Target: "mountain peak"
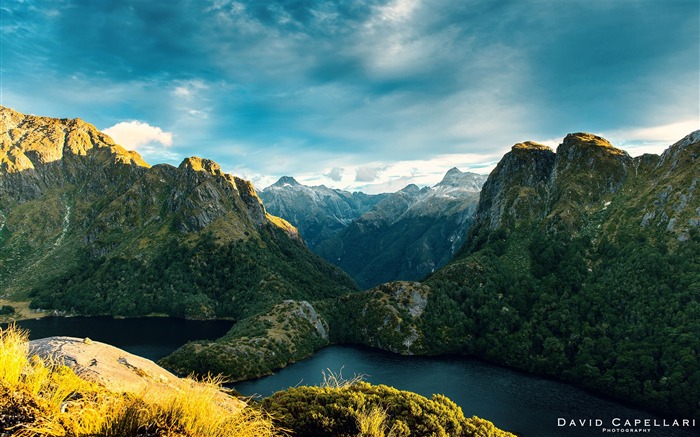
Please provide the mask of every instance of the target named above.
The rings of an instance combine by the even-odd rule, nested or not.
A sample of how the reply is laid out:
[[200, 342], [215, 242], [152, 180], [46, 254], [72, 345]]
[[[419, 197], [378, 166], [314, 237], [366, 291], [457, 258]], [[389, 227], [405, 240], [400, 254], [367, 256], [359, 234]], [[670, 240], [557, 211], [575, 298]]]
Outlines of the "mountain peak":
[[526, 142], [517, 143], [511, 147], [513, 151], [520, 150], [538, 150], [553, 151], [549, 146], [531, 141], [524, 141]]
[[410, 184], [408, 185], [399, 191], [406, 193], [417, 193], [421, 190], [420, 189], [416, 184]]
[[77, 157], [90, 155], [102, 163], [115, 162], [143, 167], [150, 167], [136, 152], [127, 150], [117, 144], [107, 135], [99, 131], [92, 125], [79, 119], [61, 119], [22, 114], [10, 108], [0, 106], [0, 172], [13, 173], [28, 170], [34, 170], [45, 165], [65, 159], [70, 160]]
[[209, 159], [201, 158], [192, 156], [184, 159], [178, 168], [183, 169], [190, 169], [196, 171], [204, 171], [213, 175], [221, 175], [222, 173], [220, 165], [214, 161]]
[[300, 186], [301, 184], [292, 177], [290, 176], [281, 176], [278, 181], [273, 184], [272, 186], [278, 187], [291, 186]]
[[458, 168], [454, 167], [453, 167], [446, 173], [445, 178], [446, 178], [450, 176], [459, 175], [460, 175], [464, 172], [461, 172]]
[[596, 147], [604, 149], [608, 152], [615, 155], [628, 155], [625, 151], [616, 148], [606, 139], [590, 133], [578, 132], [580, 133], [572, 133], [567, 135], [564, 139], [562, 143], [563, 146], [573, 146]]
[[441, 187], [454, 187], [463, 189], [467, 189], [471, 191], [478, 192], [481, 188], [487, 177], [488, 176], [469, 172], [463, 172], [454, 167], [446, 173], [441, 182], [435, 185], [434, 188]]

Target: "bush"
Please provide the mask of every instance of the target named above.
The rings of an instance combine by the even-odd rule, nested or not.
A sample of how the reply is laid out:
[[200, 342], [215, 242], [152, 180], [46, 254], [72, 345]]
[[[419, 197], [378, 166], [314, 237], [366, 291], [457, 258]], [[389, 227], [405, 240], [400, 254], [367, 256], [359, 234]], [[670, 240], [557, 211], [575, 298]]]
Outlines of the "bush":
[[323, 387], [309, 386], [295, 387], [276, 393], [262, 402], [263, 409], [272, 415], [277, 425], [300, 435], [315, 437], [331, 436], [342, 437], [368, 436], [377, 437], [421, 436], [471, 436], [514, 437], [509, 433], [495, 428], [492, 423], [475, 417], [466, 418], [459, 407], [445, 396], [435, 395], [430, 399], [408, 391], [403, 391], [383, 385], [374, 385], [364, 382], [354, 382], [349, 384], [335, 384]]
[[15, 308], [9, 305], [2, 305], [4, 306], [0, 307], [0, 315], [10, 315], [15, 313]]

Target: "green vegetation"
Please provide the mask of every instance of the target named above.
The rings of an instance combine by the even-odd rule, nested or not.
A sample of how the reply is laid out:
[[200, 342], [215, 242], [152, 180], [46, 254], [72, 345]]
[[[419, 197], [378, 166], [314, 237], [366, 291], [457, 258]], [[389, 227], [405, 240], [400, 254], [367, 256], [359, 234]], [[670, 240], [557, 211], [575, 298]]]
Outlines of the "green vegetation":
[[221, 244], [210, 234], [203, 234], [191, 245], [172, 238], [148, 260], [121, 257], [85, 259], [80, 266], [32, 290], [32, 308], [54, 308], [82, 314], [100, 314], [130, 316], [160, 313], [189, 318], [243, 318], [267, 311], [275, 304], [286, 299], [304, 299], [329, 297], [353, 290], [354, 286], [348, 277], [307, 250], [298, 242], [291, 240], [280, 230], [269, 228], [260, 231], [261, 240], [250, 239]]
[[[695, 393], [700, 392], [700, 359], [696, 351], [700, 349], [700, 306], [698, 299], [700, 279], [700, 237], [693, 231], [692, 238], [671, 251], [659, 244], [640, 241], [644, 235], [619, 235], [616, 242], [604, 241], [595, 246], [576, 238], [569, 240], [537, 234], [531, 241], [531, 269], [519, 269], [491, 253], [489, 249], [461, 260], [428, 281], [433, 291], [422, 325], [429, 353], [462, 352], [537, 373], [557, 376], [603, 393], [626, 399], [656, 411], [697, 416]], [[461, 275], [466, 271], [479, 271], [479, 275]]]
[[312, 437], [352, 437], [356, 436], [371, 437], [430, 436], [465, 436], [514, 437], [514, 435], [496, 428], [492, 423], [477, 417], [466, 418], [459, 407], [443, 395], [433, 395], [431, 399], [409, 392], [382, 385], [372, 385], [365, 382], [357, 381], [339, 386], [314, 387], [310, 386], [294, 387], [274, 394], [262, 401], [262, 408], [272, 416], [275, 424], [297, 434]]
[[346, 295], [338, 299], [320, 302], [316, 305], [326, 316], [331, 328], [331, 341], [341, 343], [358, 343], [380, 348], [397, 353], [424, 353], [422, 335], [418, 324], [427, 304], [430, 287], [416, 282], [398, 281], [379, 286], [365, 292]]
[[[661, 413], [700, 418], [696, 395], [700, 390], [700, 234], [697, 225], [698, 200], [694, 192], [697, 180], [692, 171], [699, 143], [677, 148], [664, 159], [640, 159], [632, 164], [629, 158], [604, 146], [588, 154], [581, 145], [568, 145], [569, 162], [558, 157], [555, 164], [556, 184], [546, 214], [516, 216], [504, 226], [491, 230], [483, 224], [475, 229], [460, 256], [425, 282], [432, 290], [421, 326], [427, 353], [455, 352], [468, 354], [532, 372], [554, 376]], [[500, 197], [505, 206], [510, 199]]]
[[159, 362], [163, 366], [183, 374], [194, 372], [201, 374], [213, 373], [225, 375], [227, 379], [232, 381], [257, 377], [269, 374], [274, 370], [305, 358], [328, 343], [328, 326], [326, 322], [309, 303], [288, 300], [278, 304], [267, 313], [257, 315], [240, 321], [223, 337], [214, 341], [195, 341], [187, 344]]
[[663, 157], [630, 158], [592, 135], [574, 134], [565, 139], [566, 146], [555, 154], [543, 148], [533, 150], [517, 148], [504, 157], [483, 188], [477, 221], [457, 258], [422, 282], [429, 298], [424, 311], [417, 319], [401, 308], [399, 293], [389, 284], [320, 308], [329, 312], [332, 339], [369, 345], [403, 353], [464, 354], [570, 382], [662, 414], [700, 419], [697, 398], [700, 388], [700, 224], [696, 173], [699, 141], [688, 141], [672, 147]]
[[4, 306], [0, 307], [0, 315], [10, 315], [15, 313], [15, 309], [13, 306], [9, 305], [2, 305]]

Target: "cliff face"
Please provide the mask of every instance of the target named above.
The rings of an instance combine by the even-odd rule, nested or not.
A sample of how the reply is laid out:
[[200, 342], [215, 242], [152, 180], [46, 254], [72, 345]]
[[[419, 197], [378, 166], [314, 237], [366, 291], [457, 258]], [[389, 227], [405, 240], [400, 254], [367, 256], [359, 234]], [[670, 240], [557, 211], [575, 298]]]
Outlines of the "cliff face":
[[475, 230], [483, 227], [490, 231], [513, 224], [521, 218], [530, 217], [534, 220], [545, 212], [550, 189], [549, 179], [554, 166], [555, 154], [549, 147], [531, 142], [517, 143], [501, 160], [484, 184], [475, 219]]
[[[250, 182], [224, 173], [216, 162], [196, 157], [187, 158], [177, 167], [166, 165], [149, 166], [134, 152], [128, 152], [86, 122], [24, 115], [2, 107], [0, 119], [0, 294], [26, 296], [31, 290], [35, 306], [88, 314], [136, 315], [157, 312], [198, 317], [249, 315], [287, 297], [311, 297], [355, 289], [348, 277], [308, 252], [294, 227], [282, 219], [268, 214]], [[274, 292], [255, 294], [256, 287], [275, 282]], [[295, 271], [303, 271], [318, 282], [314, 287], [301, 286], [308, 279]], [[234, 297], [239, 292], [249, 293], [251, 298], [239, 304]], [[96, 305], [95, 295], [105, 302]], [[176, 254], [187, 258], [172, 259]]]

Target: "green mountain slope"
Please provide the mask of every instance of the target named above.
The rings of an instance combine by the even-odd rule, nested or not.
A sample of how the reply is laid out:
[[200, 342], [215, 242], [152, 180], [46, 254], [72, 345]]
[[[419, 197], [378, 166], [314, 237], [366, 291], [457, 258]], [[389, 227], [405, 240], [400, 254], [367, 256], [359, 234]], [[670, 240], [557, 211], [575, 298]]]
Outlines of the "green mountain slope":
[[[698, 159], [700, 155], [700, 132], [695, 132], [666, 150], [663, 155], [632, 158], [603, 139], [589, 134], [570, 134], [554, 153], [548, 147], [532, 143], [517, 144], [505, 155], [484, 185], [475, 223], [462, 250], [453, 261], [420, 284], [389, 283], [365, 294], [363, 299], [348, 299], [329, 324], [344, 324], [337, 340], [363, 343], [403, 353], [464, 353], [536, 373], [550, 375], [666, 414], [700, 417], [697, 395], [700, 391], [700, 206]], [[345, 318], [352, 313], [365, 315], [349, 322]]]
[[25, 115], [0, 107], [0, 297], [32, 300], [31, 306], [74, 314], [128, 316], [163, 314], [192, 318], [232, 318], [238, 320], [270, 311], [283, 301], [329, 298], [357, 290], [348, 276], [309, 251], [291, 224], [267, 213], [250, 182], [223, 173], [215, 162], [195, 157], [185, 159], [179, 167], [160, 165], [149, 167], [136, 153], [126, 151], [90, 125], [79, 120], [62, 120]]

